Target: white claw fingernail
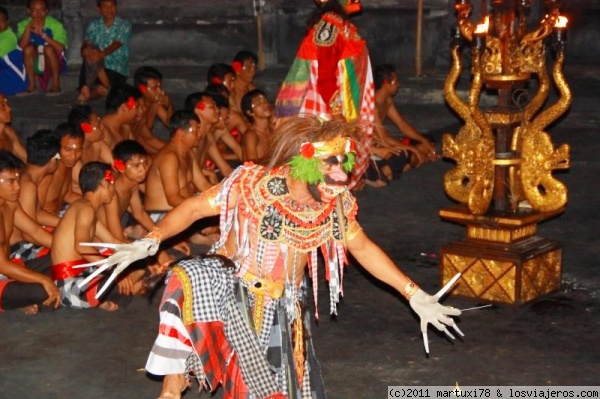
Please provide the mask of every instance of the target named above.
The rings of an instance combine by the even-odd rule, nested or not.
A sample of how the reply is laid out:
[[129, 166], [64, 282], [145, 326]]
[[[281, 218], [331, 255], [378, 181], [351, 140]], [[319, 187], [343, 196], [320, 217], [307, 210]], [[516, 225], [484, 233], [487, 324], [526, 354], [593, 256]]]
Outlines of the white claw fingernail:
[[455, 322], [452, 326], [458, 334], [459, 334], [464, 337], [465, 336], [463, 332], [460, 330], [456, 324]]

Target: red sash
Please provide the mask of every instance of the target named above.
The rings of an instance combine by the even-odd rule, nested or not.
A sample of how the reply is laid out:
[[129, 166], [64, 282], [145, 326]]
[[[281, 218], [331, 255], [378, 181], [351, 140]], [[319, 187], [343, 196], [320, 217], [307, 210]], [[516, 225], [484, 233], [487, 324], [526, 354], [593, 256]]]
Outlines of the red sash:
[[73, 278], [77, 276], [83, 272], [86, 268], [81, 268], [73, 269], [73, 266], [81, 265], [87, 263], [87, 261], [83, 259], [78, 259], [78, 260], [63, 262], [59, 264], [51, 266], [51, 271], [52, 279], [56, 281], [59, 280], [64, 280], [69, 278]]

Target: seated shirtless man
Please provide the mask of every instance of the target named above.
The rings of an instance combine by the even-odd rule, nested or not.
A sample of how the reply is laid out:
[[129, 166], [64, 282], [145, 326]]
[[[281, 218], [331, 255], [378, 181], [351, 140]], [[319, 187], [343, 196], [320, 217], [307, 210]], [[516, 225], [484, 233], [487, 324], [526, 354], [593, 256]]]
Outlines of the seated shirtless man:
[[157, 69], [150, 66], [142, 66], [135, 71], [134, 78], [134, 86], [140, 90], [146, 102], [146, 110], [144, 116], [145, 124], [152, 131], [157, 118], [162, 122], [164, 126], [168, 127], [168, 122], [174, 111], [172, 100], [164, 91], [162, 87], [162, 75]]
[[[113, 166], [119, 173], [115, 180], [114, 187], [115, 194], [112, 201], [101, 209], [99, 216], [114, 237], [125, 242], [131, 238], [139, 238], [155, 228], [155, 224], [144, 208], [140, 193], [140, 186], [146, 179], [149, 166], [149, 159], [145, 150], [138, 142], [131, 140], [125, 140], [116, 145], [113, 152], [115, 160]], [[165, 251], [159, 251], [156, 260], [148, 269], [143, 265], [127, 274], [119, 283], [119, 291], [124, 294], [138, 294], [143, 289], [142, 278], [153, 270], [163, 269], [175, 259]], [[174, 247], [185, 255], [190, 255], [190, 249], [187, 243], [181, 243]], [[129, 225], [124, 229], [125, 224]]]
[[0, 148], [13, 153], [22, 161], [26, 163], [26, 151], [19, 139], [17, 134], [14, 129], [9, 125], [12, 120], [12, 109], [9, 104], [7, 99], [4, 95], [0, 93]]
[[198, 117], [194, 113], [187, 111], [176, 111], [171, 118], [170, 122], [171, 130], [171, 136], [169, 142], [157, 154], [149, 170], [146, 182], [146, 193], [144, 202], [145, 208], [155, 220], [162, 214], [178, 205], [186, 199], [203, 190], [203, 180], [199, 179], [200, 173], [199, 164], [195, 161], [192, 151], [198, 144], [200, 138]]
[[82, 246], [81, 243], [97, 241], [112, 243], [118, 242], [103, 224], [99, 222], [97, 215], [99, 209], [113, 199], [114, 193], [114, 179], [110, 165], [98, 162], [92, 162], [84, 165], [80, 172], [79, 180], [83, 196], [68, 208], [53, 233], [54, 237], [51, 249], [52, 269], [53, 278], [61, 292], [61, 305], [77, 308], [84, 308], [99, 307], [108, 311], [116, 310], [119, 306], [112, 300], [99, 301], [95, 298], [102, 277], [97, 278], [81, 289], [78, 285], [89, 274], [89, 270], [84, 268], [73, 268], [79, 265], [105, 259], [95, 247]]
[[146, 112], [148, 108], [148, 103], [145, 97], [141, 97], [138, 101], [138, 113], [134, 122], [131, 126], [133, 131], [133, 138], [142, 145], [150, 157], [154, 157], [160, 149], [164, 147], [166, 143], [165, 141], [155, 135], [147, 125], [146, 120]]
[[231, 96], [231, 109], [239, 112], [243, 114], [241, 107], [241, 100], [244, 95], [250, 91], [257, 88], [254, 82], [256, 74], [256, 68], [258, 61], [258, 57], [253, 52], [242, 50], [237, 53], [233, 59], [232, 66], [236, 74], [235, 78], [233, 82], [233, 86], [230, 90]]
[[[151, 166], [146, 182], [145, 208], [155, 222], [161, 219], [167, 211], [177, 206], [186, 199], [191, 197], [211, 186], [204, 176], [193, 151], [198, 145], [200, 138], [200, 123], [197, 115], [189, 111], [176, 111], [170, 120], [171, 132], [170, 142], [158, 153]], [[191, 239], [195, 244], [210, 245], [215, 242], [217, 236], [208, 231], [203, 234], [194, 234]]]
[[229, 107], [229, 102], [226, 96], [218, 93], [211, 93], [219, 114], [219, 120], [210, 131], [210, 138], [215, 144], [220, 156], [228, 164], [225, 170], [217, 165], [223, 178], [227, 176], [233, 171], [233, 169], [241, 164], [243, 158], [241, 145], [233, 135], [227, 125], [231, 114]]
[[203, 175], [206, 176], [207, 181], [202, 184], [201, 191], [204, 191], [219, 182], [219, 177], [212, 169], [207, 167], [207, 161], [209, 160], [216, 164], [218, 168], [226, 175], [231, 169], [218, 148], [212, 132], [214, 128], [218, 127], [220, 114], [215, 102], [213, 96], [206, 92], [195, 92], [187, 96], [185, 102], [185, 109], [194, 112], [200, 121], [199, 128], [200, 136], [198, 144], [194, 150], [196, 159], [201, 168]]
[[247, 130], [248, 126], [239, 108], [233, 106], [234, 102], [232, 95], [236, 73], [231, 65], [222, 63], [214, 63], [209, 69], [207, 73], [207, 80], [208, 84], [205, 91], [212, 94], [217, 89], [216, 85], [221, 85], [224, 87], [219, 90], [219, 94], [223, 95], [228, 99], [229, 103], [230, 116], [227, 121], [227, 125], [231, 133], [239, 143], [242, 134]]
[[23, 211], [18, 201], [20, 192], [20, 171], [23, 166], [22, 162], [14, 155], [4, 150], [0, 150], [0, 291], [0, 311], [5, 310], [22, 308], [27, 314], [35, 314], [41, 304], [55, 308], [59, 306], [60, 300], [59, 290], [48, 275], [49, 269], [49, 262], [34, 261], [23, 263], [10, 258], [10, 250], [9, 239], [16, 228], [35, 238], [37, 243], [43, 246], [51, 246], [52, 236], [45, 231]]
[[[59, 140], [52, 130], [41, 129], [26, 140], [26, 146], [28, 162], [21, 176], [21, 188], [19, 198], [19, 203], [26, 214], [40, 225], [49, 229], [55, 227], [60, 219], [57, 215], [49, 213], [40, 208], [38, 197], [38, 185], [43, 178], [54, 174], [58, 167]], [[26, 261], [47, 255], [50, 247], [43, 247], [33, 243], [34, 239], [17, 228], [15, 228], [11, 237], [11, 257]]]
[[[375, 67], [374, 72], [376, 115], [376, 127], [373, 139], [372, 152], [380, 158], [375, 160], [377, 166], [381, 168], [383, 180], [390, 180], [398, 177], [405, 171], [439, 159], [435, 149], [435, 144], [427, 137], [420, 133], [400, 114], [394, 102], [394, 97], [397, 93], [399, 88], [399, 79], [394, 66], [389, 64], [383, 64]], [[391, 135], [383, 124], [387, 120], [395, 125], [403, 137], [399, 138]], [[380, 182], [374, 186], [381, 186]]]
[[81, 164], [88, 163], [94, 161], [98, 161], [111, 164], [113, 160], [111, 150], [104, 140], [105, 134], [105, 128], [97, 114], [90, 105], [76, 105], [70, 109], [68, 116], [68, 122], [74, 124], [80, 128], [84, 134], [84, 138], [83, 149], [81, 159]]
[[84, 134], [77, 125], [67, 123], [62, 123], [55, 128], [55, 133], [60, 141], [60, 150], [59, 148], [60, 161], [54, 174], [44, 177], [40, 182], [38, 188], [38, 196], [40, 203], [40, 207], [46, 212], [60, 216], [60, 213], [66, 208], [66, 204], [70, 204], [82, 196], [72, 189], [77, 185], [77, 180], [73, 174], [73, 169], [81, 158], [83, 151]]
[[271, 120], [273, 114], [273, 110], [265, 92], [259, 89], [255, 89], [250, 91], [242, 97], [241, 105], [244, 116], [249, 123], [249, 127], [242, 137], [243, 162], [252, 161], [256, 162], [264, 157], [270, 145], [272, 137], [273, 131]]
[[105, 115], [100, 119], [105, 128], [104, 140], [111, 149], [119, 142], [128, 139], [133, 139], [133, 131], [132, 126], [139, 112], [138, 100], [142, 97], [142, 93], [136, 88], [127, 84], [123, 84], [112, 87], [107, 95], [105, 103]]

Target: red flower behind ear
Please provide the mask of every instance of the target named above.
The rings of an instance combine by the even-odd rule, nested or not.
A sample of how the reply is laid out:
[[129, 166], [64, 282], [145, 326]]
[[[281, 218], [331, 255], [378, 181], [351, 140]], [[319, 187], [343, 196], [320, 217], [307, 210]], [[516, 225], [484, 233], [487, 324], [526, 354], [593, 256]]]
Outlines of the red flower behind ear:
[[146, 86], [142, 84], [141, 83], [138, 87], [138, 88], [142, 94], [146, 94], [147, 90], [148, 90], [147, 86]]
[[211, 83], [216, 84], [222, 84], [223, 82], [223, 81], [220, 77], [216, 76], [211, 79]]
[[80, 125], [81, 130], [85, 133], [87, 134], [92, 133], [94, 129], [92, 125], [91, 124], [86, 122], [82, 122]]
[[119, 159], [115, 159], [113, 163], [114, 169], [121, 173], [122, 173], [126, 170], [125, 169], [126, 166], [123, 160]]
[[232, 64], [232, 68], [233, 68], [235, 72], [240, 72], [243, 68], [243, 67], [242, 63], [238, 61], [234, 61]]
[[136, 101], [133, 97], [129, 97], [126, 103], [126, 107], [130, 110], [134, 109], [136, 105]]
[[196, 107], [196, 108], [202, 111], [203, 110], [205, 109], [205, 105], [203, 101], [199, 101]]
[[313, 157], [315, 153], [315, 151], [314, 147], [312, 143], [306, 142], [308, 143], [303, 143], [300, 148], [300, 152], [303, 157], [309, 159]]
[[108, 170], [105, 170], [104, 179], [105, 180], [110, 183], [114, 183], [115, 180], [111, 170], [110, 169], [106, 169]]

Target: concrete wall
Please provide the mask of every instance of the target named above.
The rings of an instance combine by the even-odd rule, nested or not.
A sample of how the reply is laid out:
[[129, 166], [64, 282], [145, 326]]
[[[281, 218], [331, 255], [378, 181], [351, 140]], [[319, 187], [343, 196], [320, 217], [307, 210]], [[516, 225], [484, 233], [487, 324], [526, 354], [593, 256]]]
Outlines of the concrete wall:
[[[257, 20], [254, 16], [252, 0], [176, 0], [157, 2], [146, 0], [119, 0], [119, 13], [134, 23], [134, 32], [131, 45], [131, 59], [133, 63], [208, 65], [217, 61], [229, 62], [237, 51], [244, 49], [258, 52]], [[411, 68], [415, 64], [416, 0], [364, 0], [364, 13], [352, 19], [368, 42], [374, 63], [388, 62]], [[305, 23], [314, 6], [312, 0], [265, 0], [262, 23], [266, 60], [268, 65], [286, 65], [291, 62], [303, 33]], [[569, 37], [568, 56], [571, 61], [581, 63], [600, 63], [600, 24], [596, 23], [600, 15], [600, 0], [570, 0], [564, 2], [564, 10], [571, 18]], [[425, 69], [448, 66], [449, 28], [455, 22], [452, 8], [453, 0], [424, 0], [424, 19], [422, 49], [422, 64]], [[70, 63], [79, 63], [79, 48], [84, 27], [98, 15], [94, 0], [51, 0], [51, 13], [69, 24], [70, 50], [68, 56]], [[9, 8], [12, 24], [26, 16], [24, 0], [2, 0]], [[472, 0], [476, 7], [482, 2]]]

